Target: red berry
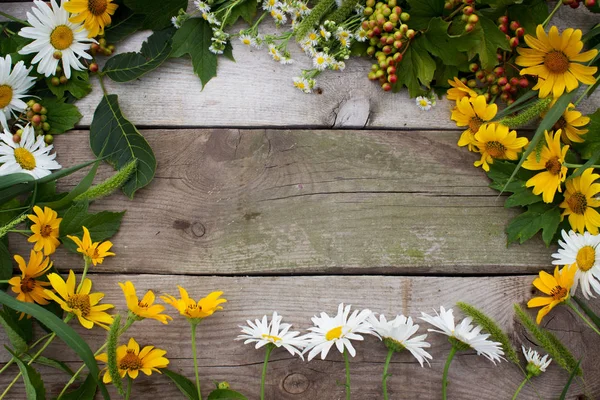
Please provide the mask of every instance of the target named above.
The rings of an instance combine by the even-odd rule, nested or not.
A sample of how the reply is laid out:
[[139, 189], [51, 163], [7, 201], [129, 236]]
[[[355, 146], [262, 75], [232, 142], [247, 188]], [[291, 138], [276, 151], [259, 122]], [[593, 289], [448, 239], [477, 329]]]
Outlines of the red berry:
[[20, 143], [21, 139], [21, 135], [18, 135], [16, 134], [12, 136], [13, 142], [17, 144]]
[[504, 15], [504, 16], [499, 17], [497, 21], [499, 23], [497, 24], [506, 25], [509, 23], [509, 19], [508, 16]]
[[492, 87], [491, 85], [490, 92], [495, 95], [499, 93], [500, 89], [498, 85], [493, 85]]
[[37, 125], [38, 125], [42, 122], [41, 120], [41, 116], [39, 115], [34, 115], [31, 119], [32, 124]]
[[470, 6], [466, 6], [468, 7], [463, 8], [462, 12], [466, 15], [472, 15], [474, 11], [474, 8]]
[[394, 28], [394, 26], [392, 22], [388, 21], [385, 24], [384, 22], [383, 29], [387, 32], [391, 32]]
[[485, 71], [481, 70], [475, 74], [476, 78], [482, 81], [484, 80], [486, 76]]
[[498, 79], [498, 82], [497, 82], [499, 86], [503, 87], [504, 86], [508, 83], [508, 79], [505, 77], [500, 77], [502, 78]]
[[510, 99], [510, 95], [507, 93], [502, 93], [500, 96], [501, 100], [505, 101], [505, 102], [509, 100]]
[[60, 84], [67, 84], [68, 82], [68, 77], [67, 79], [65, 75], [61, 76], [59, 80], [60, 82]]
[[499, 77], [503, 75], [505, 73], [505, 69], [502, 67], [496, 67], [493, 72]]
[[392, 75], [396, 73], [396, 68], [393, 66], [389, 66], [391, 67], [388, 67], [386, 72], [387, 72], [388, 75]]
[[465, 24], [465, 28], [464, 28], [466, 32], [472, 32], [474, 29], [474, 25], [469, 23], [466, 26]]
[[512, 77], [509, 82], [512, 86], [516, 86], [519, 85], [519, 79], [516, 77]]
[[525, 33], [525, 32], [524, 28], [520, 27], [515, 30], [515, 35], [518, 37], [523, 37]]
[[590, 7], [594, 7], [596, 4], [596, 0], [585, 0], [585, 6]]
[[502, 91], [507, 92], [509, 92], [511, 89], [512, 88], [510, 84], [508, 82], [507, 84], [502, 86]]
[[89, 68], [90, 72], [95, 73], [99, 70], [99, 67], [97, 63], [91, 63], [89, 66]]
[[501, 53], [497, 53], [496, 56], [498, 61], [503, 61], [503, 57], [504, 58], [502, 54]]
[[486, 81], [491, 84], [492, 83], [496, 80], [496, 76], [495, 75], [490, 73], [486, 77]]
[[529, 82], [527, 78], [524, 77], [519, 80], [519, 85], [523, 88], [527, 88], [529, 86]]
[[505, 34], [508, 33], [508, 27], [505, 25], [502, 24], [497, 27]]
[[477, 85], [477, 84], [476, 80], [472, 79], [471, 79], [467, 81], [467, 86], [471, 88], [475, 88]]
[[516, 31], [520, 26], [520, 24], [516, 21], [512, 21], [509, 26], [512, 31]]
[[516, 47], [519, 45], [519, 41], [518, 37], [511, 37], [509, 41], [511, 47], [515, 48]]
[[401, 62], [402, 61], [402, 57], [403, 57], [401, 53], [395, 53], [393, 56], [393, 60], [397, 63]]
[[479, 65], [476, 63], [471, 63], [469, 66], [469, 70], [472, 72], [477, 72], [479, 69]]
[[382, 84], [382, 89], [385, 91], [390, 91], [392, 88], [391, 84], [388, 82]]
[[388, 75], [388, 82], [392, 84], [394, 84], [397, 80], [397, 76], [395, 74], [392, 74]]
[[31, 108], [34, 113], [40, 113], [42, 108], [42, 105], [38, 103], [34, 103], [32, 107]]
[[469, 15], [468, 22], [472, 24], [476, 24], [479, 20], [479, 17], [475, 14]]

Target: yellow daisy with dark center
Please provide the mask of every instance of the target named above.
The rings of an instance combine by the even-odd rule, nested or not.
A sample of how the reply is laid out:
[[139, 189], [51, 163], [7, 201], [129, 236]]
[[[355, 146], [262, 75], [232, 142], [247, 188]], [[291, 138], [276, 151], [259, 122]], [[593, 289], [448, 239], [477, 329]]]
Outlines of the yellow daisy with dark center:
[[64, 4], [64, 9], [73, 14], [74, 14], [69, 20], [74, 23], [79, 23], [83, 22], [85, 28], [89, 31], [88, 36], [89, 38], [104, 34], [104, 28], [111, 24], [111, 17], [115, 12], [118, 7], [118, 5], [111, 0], [70, 0]]
[[190, 298], [186, 290], [182, 287], [178, 286], [181, 298], [180, 300], [170, 295], [161, 296], [161, 299], [172, 306], [184, 316], [189, 319], [198, 320], [211, 316], [215, 312], [223, 309], [220, 305], [228, 300], [219, 297], [224, 293], [220, 291], [216, 291], [201, 299], [197, 302]]
[[588, 133], [589, 129], [581, 129], [584, 127], [590, 122], [590, 118], [586, 116], [583, 116], [581, 112], [575, 110], [575, 105], [571, 103], [556, 123], [554, 124], [553, 129], [562, 131], [561, 140], [566, 144], [585, 142], [582, 136]]
[[594, 49], [581, 53], [583, 46], [581, 30], [567, 29], [560, 35], [556, 26], [551, 27], [547, 35], [542, 25], [538, 25], [536, 31], [536, 37], [525, 35], [524, 40], [530, 48], [518, 48], [519, 55], [516, 60], [517, 64], [524, 67], [520, 72], [521, 75], [533, 75], [538, 77], [538, 83], [532, 88], [539, 91], [539, 97], [544, 98], [551, 94], [556, 98], [560, 97], [565, 91], [570, 92], [574, 90], [579, 86], [579, 82], [592, 86], [595, 82], [594, 75], [598, 68], [579, 64], [591, 60], [597, 55], [598, 51]]
[[163, 305], [155, 304], [155, 295], [150, 289], [140, 301], [137, 295], [135, 287], [132, 282], [128, 281], [124, 283], [119, 282], [119, 285], [124, 293], [129, 311], [134, 314], [140, 319], [150, 318], [161, 322], [166, 325], [172, 318], [166, 314], [162, 314], [165, 308]]
[[475, 147], [475, 135], [483, 124], [490, 121], [496, 116], [497, 108], [496, 104], [487, 105], [487, 103], [484, 96], [481, 95], [476, 97], [464, 97], [456, 102], [456, 107], [453, 109], [451, 119], [455, 121], [458, 127], [465, 126], [469, 128], [463, 132], [458, 142], [458, 146], [468, 146], [469, 151], [474, 151]]
[[533, 297], [527, 304], [528, 308], [544, 307], [538, 311], [536, 322], [540, 324], [544, 316], [548, 314], [555, 306], [569, 299], [570, 290], [573, 285], [575, 274], [577, 271], [577, 267], [573, 265], [564, 267], [560, 270], [556, 265], [553, 276], [544, 271], [540, 271], [539, 276], [533, 281], [533, 285], [542, 292], [548, 296], [544, 297]]
[[561, 215], [561, 219], [567, 216], [572, 229], [577, 232], [582, 233], [587, 229], [591, 234], [595, 235], [599, 233], [600, 221], [600, 214], [594, 209], [600, 206], [600, 201], [596, 197], [600, 190], [600, 183], [594, 183], [600, 176], [593, 173], [593, 168], [588, 168], [579, 176], [566, 181], [565, 199], [559, 206], [565, 209]]
[[510, 131], [508, 127], [501, 124], [495, 124], [491, 123], [482, 125], [474, 137], [475, 141], [474, 145], [481, 154], [480, 160], [473, 162], [476, 167], [481, 166], [485, 171], [489, 171], [489, 164], [492, 164], [494, 159], [509, 160], [516, 160], [518, 157], [518, 153], [522, 151], [523, 147], [527, 145], [529, 139], [522, 137], [517, 137], [517, 132], [514, 130]]
[[21, 272], [21, 276], [15, 276], [8, 281], [12, 291], [17, 294], [17, 299], [24, 302], [35, 303], [42, 305], [48, 304], [49, 297], [44, 291], [44, 287], [51, 283], [37, 279], [48, 273], [53, 264], [48, 257], [44, 257], [44, 253], [31, 250], [29, 261], [26, 263], [24, 259], [19, 255], [13, 255]]
[[76, 236], [66, 235], [70, 239], [78, 246], [77, 251], [85, 257], [88, 257], [93, 264], [95, 266], [103, 263], [105, 257], [112, 256], [116, 254], [109, 251], [113, 244], [109, 241], [99, 242], [92, 242], [91, 236], [89, 230], [83, 225], [83, 235], [81, 240]]
[[53, 254], [60, 243], [58, 239], [59, 235], [59, 229], [62, 218], [58, 218], [57, 212], [48, 207], [44, 207], [44, 211], [38, 206], [34, 206], [33, 210], [36, 215], [29, 215], [28, 217], [33, 223], [30, 228], [33, 234], [28, 238], [28, 242], [35, 243], [34, 248], [35, 251], [40, 251], [43, 249], [44, 255], [49, 255]]

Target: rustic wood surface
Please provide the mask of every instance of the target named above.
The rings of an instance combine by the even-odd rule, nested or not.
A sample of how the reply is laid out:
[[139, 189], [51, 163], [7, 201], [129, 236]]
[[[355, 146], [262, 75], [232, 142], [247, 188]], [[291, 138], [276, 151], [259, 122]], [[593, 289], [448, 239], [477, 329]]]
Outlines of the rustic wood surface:
[[[114, 239], [116, 256], [93, 270], [94, 289], [106, 293], [106, 300], [124, 311], [123, 297], [116, 283], [131, 279], [139, 289], [176, 294], [176, 284], [183, 284], [197, 298], [213, 290], [225, 290], [226, 309], [207, 320], [200, 327], [200, 371], [206, 396], [213, 380], [225, 381], [257, 400], [263, 353], [233, 340], [239, 332], [238, 325], [276, 310], [301, 331], [309, 325], [311, 316], [323, 310], [333, 314], [340, 301], [387, 314], [404, 313], [417, 318], [420, 312], [465, 301], [484, 309], [505, 328], [517, 346], [536, 343], [514, 319], [512, 304], [525, 302], [533, 293], [531, 282], [539, 268], [550, 269], [551, 252], [538, 237], [523, 245], [506, 246], [505, 225], [517, 211], [505, 208], [482, 171], [472, 167], [475, 156], [455, 146], [460, 133], [449, 119], [449, 103], [442, 99], [430, 113], [420, 113], [406, 94], [386, 94], [366, 79], [370, 61], [351, 59], [344, 73], [326, 72], [318, 79], [322, 94], [304, 95], [291, 86], [291, 80], [309, 61], [294, 48], [295, 65], [281, 67], [266, 54], [233, 43], [236, 63], [220, 60], [219, 76], [202, 89], [188, 59], [170, 60], [138, 81], [117, 85], [106, 79], [108, 92], [118, 94], [123, 113], [139, 127], [157, 155], [158, 167], [155, 180], [131, 201], [121, 194], [94, 203], [94, 209], [127, 210], [122, 227]], [[342, 400], [343, 360], [334, 352], [328, 361], [302, 362], [278, 350], [269, 365], [267, 399]], [[506, 361], [497, 366], [469, 352], [458, 355], [450, 368], [450, 400], [510, 399], [523, 374]], [[392, 399], [439, 399], [443, 365], [450, 346], [444, 337], [430, 333], [432, 365], [423, 369], [407, 353], [393, 357], [389, 389]], [[568, 399], [600, 399], [600, 368], [591, 356], [600, 342], [567, 308], [558, 308], [543, 322], [583, 359], [586, 386], [576, 380]], [[152, 344], [167, 349], [172, 369], [194, 378], [187, 324], [178, 315], [168, 327], [151, 320], [134, 325], [130, 333], [142, 344]], [[353, 400], [381, 399], [381, 376], [386, 349], [373, 336], [360, 343], [357, 357], [352, 362]], [[87, 129], [101, 94], [95, 79], [93, 93], [77, 104], [84, 116], [77, 131], [55, 138], [60, 161], [65, 167], [90, 159]], [[569, 375], [553, 364], [546, 373], [524, 389], [519, 399], [557, 399]], [[132, 398], [181, 398], [177, 389], [164, 377], [156, 375], [136, 381]], [[562, 7], [555, 20], [562, 29], [572, 20], [586, 30], [599, 19], [581, 8], [575, 11]], [[49, 397], [57, 395], [67, 378], [63, 373], [42, 367]], [[60, 249], [54, 259], [59, 270], [79, 269], [79, 258]], [[61, 343], [54, 343], [47, 353], [77, 367], [77, 357]], [[148, 34], [142, 31], [116, 47], [118, 52], [137, 51]], [[31, 3], [3, 3], [0, 10], [23, 18]], [[95, 350], [105, 339], [105, 331], [80, 329]], [[11, 251], [23, 253], [29, 250], [21, 237], [11, 236]], [[65, 190], [77, 183], [80, 174], [66, 178], [59, 184]], [[598, 107], [599, 93], [583, 106], [588, 113]], [[26, 398], [20, 382], [7, 398]], [[0, 374], [0, 388], [4, 388], [14, 375]], [[97, 179], [108, 177], [113, 171], [104, 164]], [[0, 351], [0, 367], [10, 359], [2, 347]], [[333, 131], [328, 128], [369, 129]]]

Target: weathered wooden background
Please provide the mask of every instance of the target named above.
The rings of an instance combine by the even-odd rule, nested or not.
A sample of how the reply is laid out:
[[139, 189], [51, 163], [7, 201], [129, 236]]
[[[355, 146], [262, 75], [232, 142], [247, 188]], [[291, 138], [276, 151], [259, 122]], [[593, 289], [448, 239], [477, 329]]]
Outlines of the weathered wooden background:
[[[213, 290], [225, 291], [225, 309], [200, 325], [200, 362], [205, 396], [213, 381], [227, 381], [256, 400], [263, 353], [234, 341], [243, 322], [276, 310], [300, 330], [310, 325], [310, 317], [321, 311], [335, 313], [339, 301], [391, 315], [399, 312], [413, 316], [461, 301], [472, 303], [499, 320], [517, 345], [535, 346], [535, 342], [514, 319], [512, 304], [525, 302], [534, 292], [530, 283], [540, 268], [550, 269], [551, 251], [537, 238], [524, 245], [506, 245], [504, 227], [515, 211], [503, 208], [504, 199], [491, 189], [483, 172], [472, 167], [475, 156], [455, 146], [460, 133], [449, 119], [449, 103], [443, 99], [431, 112], [420, 112], [406, 94], [386, 94], [365, 78], [370, 64], [367, 60], [350, 60], [344, 73], [325, 72], [319, 80], [321, 94], [304, 95], [291, 86], [291, 78], [309, 63], [297, 50], [293, 66], [279, 66], [263, 51], [250, 50], [234, 43], [236, 62], [220, 61], [219, 75], [202, 90], [188, 60], [171, 60], [133, 84], [108, 84], [108, 92], [118, 94], [122, 110], [150, 142], [158, 161], [157, 178], [131, 201], [121, 194], [95, 203], [96, 209], [127, 210], [122, 228], [114, 240], [117, 255], [91, 271], [95, 289], [106, 293], [105, 300], [124, 310], [125, 304], [116, 282], [133, 281], [138, 289], [175, 294], [177, 284], [183, 285], [197, 298]], [[268, 399], [343, 399], [343, 359], [333, 351], [328, 360], [306, 363], [277, 350], [269, 366], [267, 394]], [[522, 376], [517, 367], [506, 362], [497, 366], [471, 353], [461, 353], [450, 368], [450, 399], [510, 399]], [[445, 338], [430, 333], [432, 366], [423, 368], [406, 353], [394, 357], [388, 386], [393, 399], [440, 399], [441, 374], [449, 346]], [[594, 356], [600, 342], [568, 309], [559, 309], [543, 322], [583, 360], [587, 386], [578, 381], [572, 386], [569, 399], [600, 398], [600, 370]], [[173, 369], [193, 378], [188, 327], [177, 315], [167, 327], [150, 320], [137, 324], [129, 331], [141, 343], [165, 348]], [[358, 356], [351, 361], [354, 400], [381, 399], [380, 381], [386, 348], [373, 337], [358, 345]], [[93, 93], [78, 104], [84, 117], [78, 130], [55, 139], [60, 163], [66, 167], [91, 158], [86, 131], [101, 94], [97, 84]], [[557, 399], [568, 376], [555, 365], [522, 392], [521, 399]], [[179, 391], [163, 376], [137, 379], [132, 398], [179, 398]], [[563, 8], [558, 12], [557, 24], [590, 27], [599, 19], [584, 10]], [[56, 396], [67, 378], [63, 373], [43, 368], [48, 396]], [[60, 250], [53, 259], [60, 270], [79, 269], [79, 258]], [[72, 366], [78, 366], [77, 356], [57, 342], [48, 352]], [[1, 3], [1, 10], [23, 18], [31, 3]], [[119, 52], [137, 50], [148, 33], [139, 33], [117, 47]], [[105, 331], [79, 329], [96, 349], [103, 343]], [[12, 237], [13, 251], [28, 252], [25, 241]], [[22, 384], [13, 389], [9, 398], [25, 398]], [[0, 374], [0, 389], [12, 379], [12, 373]], [[586, 105], [587, 112], [599, 106], [596, 95]], [[63, 188], [76, 184], [78, 175], [62, 181]], [[108, 166], [101, 168], [98, 180], [112, 173]], [[10, 356], [0, 348], [0, 367]]]

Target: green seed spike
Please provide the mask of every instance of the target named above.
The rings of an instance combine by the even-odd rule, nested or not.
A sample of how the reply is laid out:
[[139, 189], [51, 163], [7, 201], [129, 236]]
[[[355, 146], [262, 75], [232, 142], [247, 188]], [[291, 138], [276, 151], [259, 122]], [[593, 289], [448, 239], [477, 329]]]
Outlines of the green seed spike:
[[83, 200], [92, 201], [109, 195], [126, 183], [133, 173], [135, 172], [137, 164], [137, 159], [134, 159], [120, 170], [115, 173], [114, 175], [97, 185], [90, 188], [83, 193], [74, 198], [74, 202]]
[[18, 217], [9, 222], [5, 225], [1, 227], [0, 228], [0, 238], [4, 237], [5, 235], [17, 225], [22, 222], [23, 222], [27, 219], [27, 215], [28, 214], [24, 213]]
[[113, 323], [110, 325], [107, 342], [107, 362], [108, 372], [113, 384], [121, 396], [125, 395], [123, 387], [122, 379], [119, 372], [117, 356], [117, 348], [119, 341], [121, 318], [120, 314], [115, 315]]
[[353, 13], [356, 7], [360, 0], [344, 0], [341, 6], [336, 10], [328, 16], [328, 19], [338, 24], [342, 22], [349, 16]]
[[473, 306], [463, 302], [458, 302], [457, 305], [465, 315], [469, 316], [474, 319], [472, 320], [481, 326], [491, 335], [491, 339], [500, 342], [507, 358], [509, 360], [516, 364], [519, 364], [519, 359], [515, 348], [506, 334], [494, 320]]
[[314, 7], [310, 13], [299, 25], [296, 30], [296, 41], [302, 41], [308, 33], [310, 29], [319, 24], [322, 18], [335, 6], [337, 0], [320, 0], [318, 4]]
[[500, 119], [500, 123], [513, 129], [517, 128], [526, 124], [538, 117], [547, 110], [552, 100], [549, 96], [548, 98], [541, 99], [534, 103], [529, 107], [522, 112], [515, 116], [511, 117], [506, 117], [501, 120]]

